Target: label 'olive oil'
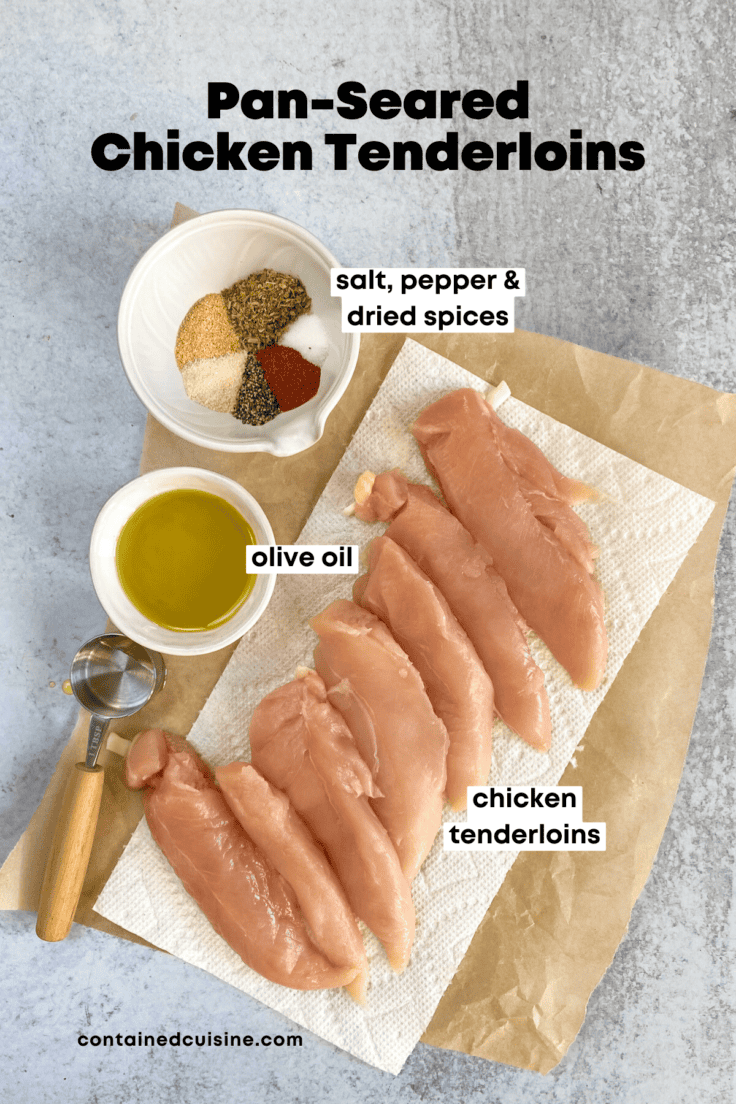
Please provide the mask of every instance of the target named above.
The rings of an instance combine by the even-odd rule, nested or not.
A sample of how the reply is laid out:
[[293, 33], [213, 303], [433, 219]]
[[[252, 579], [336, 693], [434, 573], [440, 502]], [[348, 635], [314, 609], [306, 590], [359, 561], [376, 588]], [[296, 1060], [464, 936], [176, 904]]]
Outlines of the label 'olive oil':
[[121, 586], [129, 599], [144, 616], [161, 627], [178, 632], [194, 632], [214, 629], [232, 617], [245, 601], [253, 588], [256, 576], [246, 572], [246, 547], [257, 542], [250, 525], [230, 503], [210, 492], [194, 489], [175, 489], [155, 496], [140, 506], [126, 522], [119, 536], [116, 549], [116, 567]]

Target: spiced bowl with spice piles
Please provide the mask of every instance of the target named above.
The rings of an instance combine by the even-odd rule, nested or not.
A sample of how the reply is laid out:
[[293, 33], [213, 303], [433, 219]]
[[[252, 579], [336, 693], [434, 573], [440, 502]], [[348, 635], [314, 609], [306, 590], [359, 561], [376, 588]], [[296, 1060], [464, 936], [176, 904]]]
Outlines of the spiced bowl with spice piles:
[[198, 216], [169, 231], [145, 253], [129, 277], [122, 296], [118, 319], [118, 338], [121, 360], [132, 387], [152, 415], [171, 432], [193, 443], [213, 450], [236, 452], [264, 451], [277, 456], [293, 455], [313, 445], [322, 435], [327, 417], [339, 401], [352, 377], [358, 355], [359, 335], [341, 333], [340, 300], [330, 296], [330, 269], [339, 263], [311, 233], [283, 217], [250, 210], [224, 210]]

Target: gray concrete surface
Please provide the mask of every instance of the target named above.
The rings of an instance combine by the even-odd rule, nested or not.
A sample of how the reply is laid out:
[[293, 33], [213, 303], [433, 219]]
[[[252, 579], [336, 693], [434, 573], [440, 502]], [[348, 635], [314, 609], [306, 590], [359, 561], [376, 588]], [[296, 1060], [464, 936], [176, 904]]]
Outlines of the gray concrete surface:
[[[119, 296], [132, 265], [167, 226], [176, 200], [200, 210], [242, 205], [286, 215], [315, 232], [346, 265], [513, 264], [526, 267], [529, 292], [517, 309], [517, 324], [727, 390], [736, 390], [733, 209], [736, 96], [733, 61], [734, 17], [730, 0], [622, 0], [617, 4], [433, 0], [281, 3], [111, 0], [9, 0], [4, 9], [1, 173], [2, 389], [2, 741], [0, 745], [1, 854], [8, 854], [40, 799], [77, 710], [59, 690], [76, 646], [104, 624], [85, 563], [89, 532], [102, 502], [137, 471], [145, 415], [119, 366], [114, 330]], [[592, 998], [584, 1028], [562, 1064], [547, 1078], [419, 1045], [398, 1078], [377, 1072], [312, 1038], [297, 1052], [83, 1051], [75, 1041], [83, 1028], [278, 1031], [280, 1017], [177, 960], [77, 927], [62, 946], [40, 944], [29, 913], [0, 914], [5, 983], [0, 1059], [7, 1100], [91, 1102], [332, 1101], [675, 1104], [696, 1099], [721, 1104], [734, 1100], [733, 1012], [734, 604], [736, 589], [733, 509], [720, 552], [713, 640], [685, 774], [658, 858], [614, 963]], [[206, 82], [225, 79], [245, 88], [302, 88], [311, 96], [327, 96], [349, 78], [374, 88], [507, 88], [518, 79], [530, 80], [530, 128], [536, 141], [567, 139], [570, 128], [582, 128], [585, 139], [643, 142], [648, 164], [642, 172], [333, 172], [319, 135], [338, 120], [251, 124], [259, 138], [308, 138], [320, 155], [311, 173], [101, 172], [88, 153], [98, 133], [143, 130], [157, 139], [176, 126], [183, 140], [206, 139], [222, 126], [206, 118]], [[414, 123], [362, 120], [353, 126], [361, 140], [419, 137]], [[497, 120], [487, 133], [508, 140], [520, 125]], [[420, 124], [425, 141], [444, 137], [444, 122]], [[482, 123], [460, 123], [461, 140], [484, 136]]]

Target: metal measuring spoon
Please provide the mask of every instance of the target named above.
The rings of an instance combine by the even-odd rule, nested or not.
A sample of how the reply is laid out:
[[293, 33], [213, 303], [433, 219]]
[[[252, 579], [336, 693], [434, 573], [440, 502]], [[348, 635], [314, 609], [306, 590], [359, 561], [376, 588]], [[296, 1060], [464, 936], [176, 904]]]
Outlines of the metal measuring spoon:
[[162, 657], [119, 633], [107, 633], [90, 640], [79, 649], [72, 663], [70, 679], [72, 690], [80, 705], [91, 713], [87, 750], [85, 763], [77, 763], [68, 783], [47, 862], [39, 906], [36, 930], [38, 936], [47, 941], [60, 941], [68, 934], [79, 899], [88, 864], [98, 816], [105, 775], [97, 760], [104, 737], [112, 719], [132, 715], [142, 708], [163, 685], [166, 673]]

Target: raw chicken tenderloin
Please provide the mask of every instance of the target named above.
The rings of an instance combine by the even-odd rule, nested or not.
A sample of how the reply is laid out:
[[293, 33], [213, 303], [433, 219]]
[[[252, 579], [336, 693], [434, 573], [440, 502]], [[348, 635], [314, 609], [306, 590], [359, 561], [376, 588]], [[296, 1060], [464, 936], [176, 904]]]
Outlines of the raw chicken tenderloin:
[[246, 835], [212, 780], [208, 768], [185, 741], [155, 729], [141, 734], [127, 755], [126, 782], [133, 790], [145, 786], [144, 811], [153, 837], [189, 894], [195, 899], [214, 928], [248, 966], [271, 981], [296, 989], [320, 989], [350, 985], [358, 971], [356, 967], [335, 966], [312, 944], [292, 890]]
[[359, 754], [344, 720], [327, 701], [325, 684], [313, 672], [268, 694], [255, 709], [249, 732], [253, 764], [275, 786], [284, 791], [327, 854], [353, 910], [382, 943], [393, 969], [401, 973], [408, 961], [415, 933], [415, 917], [409, 884], [402, 871], [393, 843], [368, 802], [376, 792], [370, 772]]
[[467, 806], [467, 787], [486, 784], [491, 767], [494, 708], [493, 685], [471, 642], [439, 590], [397, 543], [385, 535], [376, 539], [370, 546], [369, 573], [356, 580], [353, 598], [381, 619], [407, 654], [421, 676], [434, 711], [447, 727], [448, 740], [446, 796], [456, 811]]
[[547, 526], [539, 522], [524, 495], [517, 476], [504, 459], [497, 430], [498, 418], [480, 394], [470, 389], [460, 389], [433, 404], [420, 415], [412, 429], [428, 467], [437, 478], [450, 509], [491, 555], [495, 566], [506, 583], [511, 598], [530, 627], [536, 631], [579, 687], [592, 690], [599, 685], [605, 666], [607, 647], [603, 613], [603, 597], [599, 584], [566, 549]]
[[552, 530], [556, 537], [587, 572], [592, 574], [598, 550], [591, 542], [587, 526], [571, 507], [575, 503], [597, 497], [597, 492], [593, 487], [562, 475], [531, 440], [519, 431], [505, 424], [493, 408], [489, 406], [490, 421], [494, 429], [498, 446], [507, 465], [517, 476], [521, 490], [538, 520]]
[[355, 514], [366, 521], [391, 521], [385, 534], [403, 548], [440, 590], [473, 644], [493, 683], [496, 711], [505, 723], [532, 747], [544, 751], [549, 750], [551, 735], [550, 710], [542, 672], [530, 655], [526, 638], [526, 625], [511, 601], [505, 584], [494, 567], [490, 555], [440, 501], [429, 487], [408, 482], [399, 471], [380, 473], [372, 482], [367, 476], [361, 477], [356, 488], [363, 487], [362, 501], [356, 505]]
[[549, 495], [520, 478], [519, 485], [525, 498], [537, 520], [551, 530], [560, 543], [588, 574], [593, 574], [595, 567], [594, 561], [600, 552], [592, 543], [586, 523], [567, 504], [558, 498]]
[[328, 700], [339, 710], [350, 728], [360, 754], [369, 767], [381, 796], [373, 797], [371, 803], [394, 844], [404, 872], [411, 883], [430, 850], [440, 825], [446, 780], [447, 730], [434, 712], [418, 672], [381, 620], [353, 602], [339, 599], [309, 622], [321, 640], [314, 652], [315, 665], [328, 690]]
[[560, 473], [551, 463], [539, 447], [520, 431], [506, 425], [489, 403], [491, 419], [497, 430], [499, 445], [505, 461], [515, 474], [552, 498], [556, 498], [570, 506], [595, 498], [599, 495], [595, 488], [580, 481], [569, 478]]
[[215, 769], [215, 776], [229, 806], [248, 835], [294, 891], [315, 943], [329, 961], [336, 965], [357, 968], [358, 974], [347, 990], [360, 1002], [364, 1004], [368, 981], [368, 964], [362, 937], [342, 888], [324, 853], [284, 793], [270, 785], [252, 765], [240, 761]]

